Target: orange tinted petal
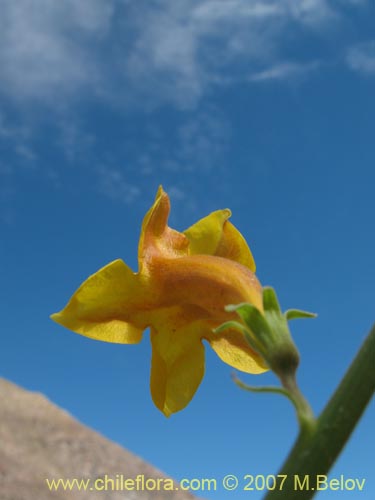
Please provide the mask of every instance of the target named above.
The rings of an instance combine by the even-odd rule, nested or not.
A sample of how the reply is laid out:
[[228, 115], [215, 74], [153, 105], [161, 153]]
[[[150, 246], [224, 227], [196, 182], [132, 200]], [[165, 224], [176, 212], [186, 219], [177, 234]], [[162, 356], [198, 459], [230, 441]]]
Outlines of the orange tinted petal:
[[168, 219], [170, 211], [170, 201], [168, 196], [160, 185], [153, 205], [144, 218], [142, 225], [141, 233], [138, 250], [139, 272], [147, 272], [148, 265], [153, 258], [160, 255], [164, 258], [175, 258], [188, 253], [188, 240], [184, 235], [168, 227]]
[[205, 255], [193, 255], [174, 259], [167, 259], [159, 258], [154, 260], [150, 280], [155, 296], [155, 307], [165, 307], [175, 305], [193, 304], [203, 309], [208, 313], [208, 317], [216, 316], [224, 321], [227, 314], [223, 308], [228, 304], [237, 304], [243, 302], [250, 302], [262, 310], [262, 288], [255, 275], [246, 267], [234, 261], [220, 257]]
[[202, 254], [222, 257], [233, 260], [247, 267], [255, 273], [255, 263], [251, 252], [244, 238], [238, 230], [228, 220], [232, 212], [228, 209], [213, 212], [193, 225], [184, 232], [189, 241], [189, 254], [196, 255]]

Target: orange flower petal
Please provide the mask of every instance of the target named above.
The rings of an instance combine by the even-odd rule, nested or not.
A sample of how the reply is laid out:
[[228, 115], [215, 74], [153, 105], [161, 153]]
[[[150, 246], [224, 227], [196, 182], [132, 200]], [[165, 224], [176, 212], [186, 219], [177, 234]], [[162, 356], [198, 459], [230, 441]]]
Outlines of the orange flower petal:
[[189, 241], [189, 253], [193, 255], [204, 254], [212, 255], [222, 257], [233, 260], [247, 267], [253, 272], [255, 272], [255, 263], [251, 252], [244, 238], [238, 230], [228, 220], [232, 212], [228, 209], [213, 212], [193, 225], [184, 232]]
[[167, 223], [170, 210], [170, 201], [168, 196], [160, 185], [153, 205], [146, 215], [143, 221], [138, 249], [139, 273], [147, 273], [147, 269], [150, 262], [155, 256], [161, 256], [164, 258], [174, 258], [188, 254], [188, 240], [184, 235], [168, 227]]

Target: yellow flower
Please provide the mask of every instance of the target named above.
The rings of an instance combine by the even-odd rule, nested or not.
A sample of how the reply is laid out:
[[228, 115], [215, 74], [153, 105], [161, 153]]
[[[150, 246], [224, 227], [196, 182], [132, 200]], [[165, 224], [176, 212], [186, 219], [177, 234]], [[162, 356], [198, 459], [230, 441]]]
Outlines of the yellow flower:
[[160, 186], [153, 205], [144, 218], [138, 249], [139, 272], [135, 273], [120, 259], [112, 262], [91, 276], [79, 287], [63, 310], [51, 316], [53, 320], [73, 331], [94, 339], [110, 342], [132, 344], [140, 342], [144, 330], [150, 326], [152, 348], [151, 391], [154, 404], [167, 416], [182, 409], [190, 402], [204, 375], [204, 347], [201, 341], [206, 340], [223, 361], [235, 368], [253, 374], [264, 372], [267, 368], [259, 355], [254, 352], [240, 333], [233, 329], [215, 335], [212, 330], [227, 320], [238, 316], [224, 310], [225, 305], [249, 302], [262, 311], [262, 288], [254, 274], [255, 266], [253, 258], [244, 238], [228, 220], [231, 214], [228, 209], [215, 211], [192, 226], [182, 234], [167, 226], [170, 209], [169, 197]]

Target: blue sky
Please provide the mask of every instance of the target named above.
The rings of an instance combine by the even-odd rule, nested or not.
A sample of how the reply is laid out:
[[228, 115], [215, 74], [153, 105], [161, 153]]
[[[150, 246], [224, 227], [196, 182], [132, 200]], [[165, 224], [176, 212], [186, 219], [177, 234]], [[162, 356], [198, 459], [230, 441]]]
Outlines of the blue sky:
[[[148, 334], [138, 346], [109, 345], [78, 336], [49, 321], [49, 315], [62, 308], [79, 283], [114, 258], [123, 258], [135, 271], [140, 222], [153, 200], [158, 185], [162, 183], [172, 200], [171, 226], [181, 231], [216, 208], [232, 208], [232, 220], [248, 240], [257, 263], [257, 275], [263, 284], [275, 286], [283, 308], [297, 307], [318, 312], [318, 319], [293, 323], [292, 330], [302, 358], [299, 374], [300, 386], [317, 413], [323, 408], [374, 321], [374, 164], [375, 68], [374, 3], [364, 0], [301, 0], [221, 0], [141, 1], [117, 0], [3, 1], [0, 25], [0, 274], [1, 331], [0, 374], [27, 388], [40, 391], [89, 426], [120, 443], [174, 477], [220, 479], [227, 474], [273, 474], [278, 470], [296, 435], [296, 424], [291, 404], [277, 396], [244, 393], [231, 383], [229, 368], [207, 347], [206, 376], [189, 408], [167, 419], [153, 406], [149, 392], [150, 348]], [[362, 493], [322, 492], [317, 498], [375, 498], [375, 485], [373, 476], [374, 408], [372, 403], [331, 474], [367, 479]], [[201, 497], [243, 499], [250, 495], [240, 489], [235, 492], [198, 492]], [[251, 384], [275, 384], [273, 375], [241, 377]], [[251, 492], [252, 500], [261, 499], [261, 493]]]

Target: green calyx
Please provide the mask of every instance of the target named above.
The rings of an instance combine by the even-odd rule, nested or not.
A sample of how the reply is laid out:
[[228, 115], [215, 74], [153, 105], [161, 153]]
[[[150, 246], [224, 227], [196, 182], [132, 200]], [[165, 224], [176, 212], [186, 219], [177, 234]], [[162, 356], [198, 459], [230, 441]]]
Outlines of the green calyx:
[[253, 305], [246, 303], [225, 306], [228, 312], [236, 312], [242, 321], [231, 320], [216, 328], [215, 332], [220, 332], [229, 328], [238, 330], [243, 334], [252, 349], [262, 356], [268, 366], [280, 379], [283, 388], [271, 387], [254, 387], [246, 385], [236, 378], [234, 379], [237, 385], [244, 389], [255, 392], [271, 392], [283, 394], [289, 398], [295, 406], [301, 430], [306, 433], [311, 433], [316, 423], [313, 413], [308, 403], [300, 392], [296, 382], [296, 372], [299, 362], [299, 353], [293, 341], [289, 330], [288, 321], [297, 318], [315, 318], [315, 314], [299, 310], [290, 310], [282, 313], [275, 291], [270, 287], [264, 287], [263, 292], [263, 313]]
[[263, 288], [263, 313], [253, 305], [247, 303], [243, 303], [235, 305], [228, 305], [225, 309], [229, 312], [236, 312], [242, 320], [242, 323], [235, 321], [227, 322], [219, 326], [216, 330], [218, 332], [228, 328], [234, 328], [242, 332], [252, 349], [262, 356], [272, 371], [273, 371], [282, 379], [289, 375], [294, 374], [299, 362], [299, 355], [290, 333], [288, 325], [288, 320], [300, 318], [312, 318], [316, 316], [315, 314], [295, 309], [282, 313], [274, 288], [268, 287]]

